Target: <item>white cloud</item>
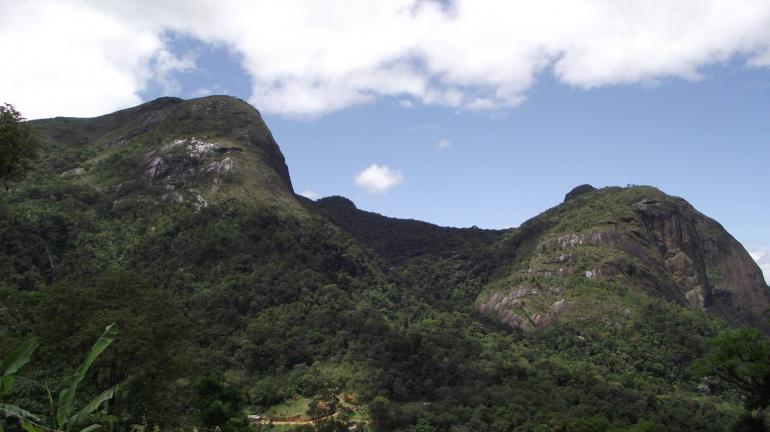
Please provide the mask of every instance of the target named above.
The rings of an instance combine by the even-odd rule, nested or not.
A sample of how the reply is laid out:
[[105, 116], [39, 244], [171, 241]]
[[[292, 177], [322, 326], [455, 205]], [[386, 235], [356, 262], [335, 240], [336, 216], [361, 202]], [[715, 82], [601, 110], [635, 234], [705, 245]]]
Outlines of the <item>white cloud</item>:
[[164, 44], [157, 33], [134, 27], [114, 15], [102, 13], [92, 8], [66, 2], [4, 2], [0, 3], [0, 48], [5, 60], [0, 70], [0, 94], [4, 100], [15, 105], [27, 117], [36, 118], [58, 114], [80, 116], [100, 114], [140, 102], [137, 92], [151, 73], [150, 60], [153, 54], [162, 50]]
[[[484, 110], [491, 109], [495, 108], [498, 104], [494, 99], [488, 98], [479, 98], [477, 97], [467, 103], [466, 108], [472, 110]], [[522, 99], [514, 102], [518, 103], [524, 101]]]
[[295, 0], [275, 1], [261, 0], [136, 0], [42, 0], [34, 2], [0, 2], [0, 48], [13, 62], [0, 69], [0, 94], [29, 117], [52, 115], [93, 115], [137, 103], [142, 89], [155, 80], [163, 86], [170, 73], [189, 67], [191, 58], [170, 54], [166, 38], [170, 32], [189, 36], [233, 51], [252, 80], [251, 103], [266, 112], [294, 115], [317, 115], [386, 97], [464, 109], [496, 109], [519, 105], [540, 74], [551, 73], [564, 83], [583, 88], [653, 82], [672, 77], [690, 80], [704, 79], [704, 67], [737, 59], [752, 67], [770, 67], [770, 3], [766, 0], [679, 0], [675, 1], [561, 0], [523, 1], [457, 0], [446, 6], [437, 1], [411, 0], [371, 0], [367, 2]]
[[438, 140], [436, 147], [437, 149], [442, 150], [449, 148], [451, 146], [451, 142], [446, 138], [442, 138]]
[[757, 263], [763, 272], [766, 283], [770, 283], [770, 250], [754, 250], [749, 252], [751, 256]]
[[391, 169], [387, 166], [380, 166], [376, 164], [372, 164], [355, 177], [355, 183], [371, 194], [382, 193], [387, 191], [403, 182], [403, 176], [400, 171]]
[[301, 191], [300, 195], [312, 200], [318, 199], [320, 195], [317, 193], [311, 190], [306, 190], [302, 192]]
[[194, 53], [185, 53], [181, 56], [177, 56], [166, 49], [160, 49], [154, 56], [151, 65], [153, 75], [161, 86], [165, 94], [170, 95], [176, 95], [182, 90], [178, 82], [170, 77], [171, 73], [178, 72], [190, 71], [196, 68], [195, 64], [197, 55]]

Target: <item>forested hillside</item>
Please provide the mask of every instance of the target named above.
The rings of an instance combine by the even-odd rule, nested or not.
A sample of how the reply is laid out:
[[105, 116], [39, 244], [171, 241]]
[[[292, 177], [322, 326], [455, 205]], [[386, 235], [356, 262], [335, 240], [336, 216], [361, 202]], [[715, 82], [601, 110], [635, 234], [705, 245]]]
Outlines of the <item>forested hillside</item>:
[[[348, 430], [493, 431], [726, 431], [746, 416], [741, 392], [727, 380], [706, 375], [696, 362], [710, 351], [709, 340], [731, 326], [751, 326], [767, 332], [768, 289], [752, 259], [726, 231], [683, 201], [650, 187], [581, 189], [558, 206], [511, 230], [443, 228], [419, 221], [394, 219], [360, 210], [342, 196], [312, 201], [294, 194], [283, 155], [256, 109], [234, 98], [210, 97], [185, 101], [169, 97], [94, 119], [57, 118], [32, 122], [45, 147], [31, 174], [0, 195], [0, 358], [30, 336], [40, 337], [40, 347], [7, 398], [40, 414], [48, 411], [45, 382], [53, 386], [79, 363], [105, 325], [116, 322], [121, 332], [94, 365], [81, 391], [83, 400], [112, 385], [120, 385], [101, 418], [117, 431], [143, 426], [176, 429]], [[291, 415], [315, 417], [314, 423], [249, 424], [245, 415], [276, 415], [288, 406], [299, 406]]]

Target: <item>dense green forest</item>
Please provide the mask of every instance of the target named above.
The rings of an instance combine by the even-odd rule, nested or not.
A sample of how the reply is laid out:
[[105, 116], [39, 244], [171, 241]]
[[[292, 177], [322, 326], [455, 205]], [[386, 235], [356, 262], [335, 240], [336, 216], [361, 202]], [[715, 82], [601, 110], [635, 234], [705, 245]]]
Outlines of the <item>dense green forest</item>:
[[[418, 221], [393, 219], [360, 210], [341, 196], [312, 201], [293, 194], [282, 156], [256, 110], [232, 98], [210, 98], [188, 101], [167, 98], [97, 119], [53, 119], [31, 123], [41, 135], [43, 151], [29, 174], [0, 195], [0, 359], [34, 336], [40, 344], [3, 399], [45, 417], [50, 413], [47, 389], [56, 392], [107, 325], [115, 323], [120, 332], [94, 363], [78, 392], [84, 402], [117, 385], [114, 395], [93, 418], [109, 429], [270, 430], [481, 431], [703, 431], [759, 430], [768, 400], [768, 340], [757, 330], [730, 331], [741, 324], [741, 293], [717, 289], [729, 276], [714, 252], [683, 248], [712, 278], [702, 308], [694, 307], [678, 288], [675, 269], [664, 274], [644, 252], [632, 256], [606, 244], [586, 244], [570, 253], [575, 271], [553, 273], [554, 239], [588, 232], [608, 220], [641, 230], [648, 214], [631, 206], [653, 198], [690, 217], [685, 204], [654, 189], [634, 187], [586, 191], [516, 229], [498, 231], [439, 227]], [[536, 290], [525, 326], [501, 319], [500, 302], [485, 312], [489, 297], [509, 289]], [[314, 421], [260, 424], [246, 415], [268, 415], [285, 410]], [[750, 368], [729, 367], [730, 358], [747, 358], [739, 348], [751, 347]], [[703, 241], [726, 242], [707, 229]], [[608, 277], [586, 277], [593, 268], [602, 269]], [[568, 305], [558, 315], [551, 303]], [[192, 141], [193, 135], [219, 147]], [[8, 419], [8, 431], [22, 426]]]

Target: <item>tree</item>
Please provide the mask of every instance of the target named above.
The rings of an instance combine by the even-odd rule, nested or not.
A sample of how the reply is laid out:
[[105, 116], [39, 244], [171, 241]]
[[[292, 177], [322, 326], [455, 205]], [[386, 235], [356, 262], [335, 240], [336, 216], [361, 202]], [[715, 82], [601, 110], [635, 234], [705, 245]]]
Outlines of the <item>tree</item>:
[[433, 428], [429, 422], [424, 417], [420, 417], [422, 418], [419, 418], [417, 423], [415, 426], [414, 431], [417, 432], [435, 432], [435, 428]]
[[250, 430], [248, 420], [242, 410], [243, 397], [235, 388], [226, 384], [220, 375], [208, 374], [199, 379], [195, 384], [195, 397], [193, 405], [196, 411], [197, 420], [203, 431], [237, 432]]
[[64, 280], [43, 290], [41, 299], [34, 312], [34, 333], [40, 337], [42, 344], [39, 355], [52, 374], [60, 373], [68, 366], [65, 360], [86, 349], [92, 334], [109, 322], [115, 322], [121, 327], [121, 343], [105, 354], [102, 359], [104, 364], [99, 374], [91, 378], [93, 387], [111, 387], [121, 382], [121, 393], [111, 401], [110, 412], [117, 416], [118, 424], [138, 424], [166, 426], [179, 422], [182, 409], [177, 403], [186, 399], [178, 394], [189, 390], [177, 382], [188, 374], [189, 359], [188, 346], [188, 322], [169, 294], [132, 271], [112, 269], [89, 281]]
[[725, 382], [743, 391], [746, 395], [745, 404], [748, 409], [763, 409], [770, 405], [770, 341], [756, 329], [745, 329], [725, 330], [709, 342], [709, 350], [696, 364], [696, 369], [704, 376], [715, 376]]
[[389, 400], [381, 396], [376, 396], [369, 404], [369, 409], [372, 426], [375, 432], [390, 430], [393, 422], [393, 414], [391, 405]]
[[20, 179], [29, 171], [32, 162], [37, 155], [40, 145], [40, 140], [33, 129], [13, 106], [7, 103], [0, 107], [0, 179], [8, 191], [8, 182]]

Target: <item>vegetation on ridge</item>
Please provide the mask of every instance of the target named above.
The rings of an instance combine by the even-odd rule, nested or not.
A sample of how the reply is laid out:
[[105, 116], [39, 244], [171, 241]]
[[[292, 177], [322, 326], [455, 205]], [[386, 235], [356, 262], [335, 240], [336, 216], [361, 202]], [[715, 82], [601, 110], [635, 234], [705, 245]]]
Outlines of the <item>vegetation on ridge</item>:
[[[219, 430], [249, 430], [245, 414], [267, 414], [288, 400], [313, 401], [314, 414], [326, 413], [342, 394], [351, 395], [362, 409], [348, 420], [271, 427], [343, 431], [356, 422], [359, 429], [413, 431], [642, 431], [661, 430], [724, 431], [747, 421], [741, 393], [714, 367], [691, 367], [695, 359], [704, 356], [706, 365], [717, 366], [725, 355], [708, 342], [726, 327], [712, 316], [615, 279], [589, 279], [582, 274], [542, 276], [531, 289], [562, 288], [533, 312], [544, 312], [561, 297], [571, 305], [558, 320], [529, 332], [511, 328], [476, 311], [476, 301], [485, 289], [505, 289], [525, 278], [515, 272], [543, 262], [532, 257], [543, 239], [581, 232], [608, 219], [621, 220], [631, 203], [647, 197], [681, 203], [652, 188], [611, 188], [585, 192], [516, 229], [504, 231], [442, 228], [416, 221], [397, 220], [361, 211], [340, 198], [312, 202], [293, 196], [290, 184], [272, 189], [247, 177], [266, 173], [283, 180], [281, 161], [268, 155], [269, 133], [255, 114], [223, 115], [245, 109], [241, 102], [216, 97], [197, 101], [162, 100], [97, 119], [55, 119], [34, 123], [48, 139], [43, 157], [28, 176], [0, 198], [0, 358], [32, 334], [40, 338], [40, 348], [9, 396], [35, 412], [45, 412], [46, 396], [35, 383], [43, 377], [62, 379], [87, 349], [95, 331], [114, 321], [121, 327], [121, 338], [93, 364], [97, 373], [84, 378], [84, 389], [99, 389], [122, 383], [108, 407], [113, 430], [141, 428]], [[148, 153], [164, 156], [159, 147], [192, 135], [238, 149], [233, 181], [214, 182], [216, 177], [180, 177], [173, 173], [155, 183], [143, 182], [118, 198], [118, 186], [142, 177]], [[195, 187], [209, 205], [162, 200], [167, 184], [184, 194]], [[579, 264], [611, 253], [601, 245], [582, 249]], [[206, 162], [220, 162], [226, 154], [216, 152]], [[262, 141], [239, 131], [262, 131]], [[168, 164], [186, 163], [168, 152]], [[79, 166], [84, 172], [61, 175]], [[752, 344], [767, 340], [752, 334]]]
[[29, 126], [19, 112], [11, 105], [7, 103], [0, 107], [0, 179], [4, 184], [5, 189], [9, 190], [9, 182], [21, 179], [30, 169], [40, 146], [40, 141], [33, 128]]

